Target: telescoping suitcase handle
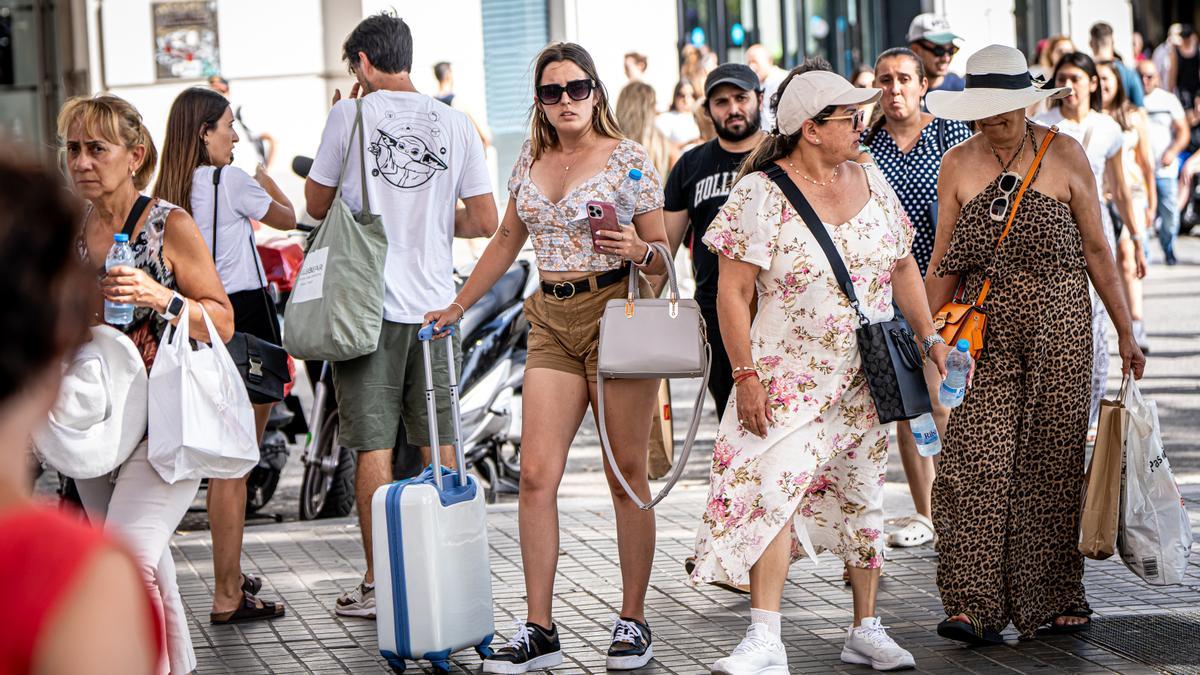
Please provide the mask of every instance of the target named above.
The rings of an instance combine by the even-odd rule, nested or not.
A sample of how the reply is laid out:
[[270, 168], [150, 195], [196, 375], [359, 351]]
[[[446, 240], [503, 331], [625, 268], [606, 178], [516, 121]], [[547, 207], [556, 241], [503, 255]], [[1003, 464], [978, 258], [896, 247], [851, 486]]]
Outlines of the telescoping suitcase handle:
[[[418, 338], [422, 345], [426, 388], [425, 391], [430, 439], [431, 468], [438, 491], [443, 492], [437, 409], [434, 387], [431, 343], [434, 339], [434, 325], [431, 323], [419, 329]], [[456, 328], [453, 324], [436, 333], [438, 338], [445, 337], [448, 369], [452, 420], [454, 429], [454, 440], [458, 485], [465, 487], [467, 483], [464, 448], [462, 441], [459, 387], [454, 356], [453, 338]]]

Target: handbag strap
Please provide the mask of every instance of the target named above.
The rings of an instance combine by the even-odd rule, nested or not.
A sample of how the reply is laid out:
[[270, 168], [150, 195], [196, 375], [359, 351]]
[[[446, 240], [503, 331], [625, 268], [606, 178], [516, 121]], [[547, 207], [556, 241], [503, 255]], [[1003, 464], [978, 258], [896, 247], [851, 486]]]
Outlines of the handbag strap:
[[217, 257], [218, 220], [219, 200], [219, 189], [220, 177], [223, 167], [214, 167], [213, 178], [214, 191], [213, 202], [213, 223], [212, 246], [212, 258], [215, 266]]
[[[355, 122], [352, 128], [349, 141], [352, 145], [356, 131], [359, 139], [360, 189], [362, 197], [362, 213], [370, 213], [370, 204], [366, 178], [365, 159], [365, 129], [363, 125], [362, 110], [362, 98], [355, 98], [356, 110]], [[340, 198], [342, 190], [342, 180], [347, 170], [351, 154], [351, 148], [347, 147], [339, 177], [337, 190], [334, 197], [335, 201]]]
[[139, 195], [129, 213], [121, 232], [128, 237], [132, 237], [132, 233], [145, 210], [152, 200], [149, 196]]
[[[998, 252], [1003, 241], [1009, 233], [1014, 222], [1016, 214], [1025, 192], [1032, 180], [1050, 143], [1058, 132], [1057, 126], [1051, 126], [1041, 144], [1032, 164], [1029, 168], [1012, 203], [1006, 225], [997, 242], [996, 248]], [[990, 290], [990, 277], [985, 279], [975, 306], [982, 306]]]
[[779, 187], [793, 208], [806, 224], [827, 258], [839, 288], [846, 294], [862, 325], [867, 326], [870, 322], [861, 311], [858, 299], [849, 273], [840, 254], [825, 227], [804, 195], [783, 169], [777, 164], [772, 163], [766, 171], [767, 176]]
[[649, 510], [663, 500], [681, 477], [693, 447], [702, 414], [711, 369], [712, 355], [711, 347], [706, 341], [705, 346], [706, 360], [700, 386], [696, 400], [693, 406], [691, 421], [681, 452], [665, 484], [658, 494], [648, 502], [644, 502], [633, 490], [625, 478], [616, 462], [607, 433], [605, 415], [604, 376], [597, 372], [597, 400], [599, 428], [601, 443], [610, 469], [630, 499], [642, 510]]

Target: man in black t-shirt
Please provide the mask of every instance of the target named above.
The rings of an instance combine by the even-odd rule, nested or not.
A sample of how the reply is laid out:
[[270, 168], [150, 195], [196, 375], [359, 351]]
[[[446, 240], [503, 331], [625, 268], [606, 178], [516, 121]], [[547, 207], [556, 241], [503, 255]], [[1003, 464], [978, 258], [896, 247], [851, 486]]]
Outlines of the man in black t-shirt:
[[686, 242], [691, 252], [696, 283], [695, 296], [707, 325], [707, 335], [713, 351], [712, 367], [708, 387], [716, 403], [718, 416], [722, 416], [733, 387], [732, 368], [722, 342], [716, 309], [718, 274], [718, 257], [700, 240], [731, 192], [741, 162], [762, 138], [760, 114], [762, 95], [757, 75], [748, 66], [740, 64], [724, 64], [713, 70], [706, 78], [704, 109], [713, 122], [718, 137], [684, 153], [670, 172], [665, 188], [665, 223], [672, 250], [676, 250], [681, 242]]

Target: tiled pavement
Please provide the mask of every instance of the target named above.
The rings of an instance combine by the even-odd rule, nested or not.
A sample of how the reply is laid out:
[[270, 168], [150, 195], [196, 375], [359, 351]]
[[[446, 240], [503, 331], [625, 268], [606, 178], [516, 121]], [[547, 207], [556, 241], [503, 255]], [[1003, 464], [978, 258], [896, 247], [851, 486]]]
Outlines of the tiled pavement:
[[[386, 672], [386, 666], [377, 654], [374, 622], [336, 617], [331, 609], [337, 595], [357, 582], [363, 565], [354, 520], [254, 524], [246, 529], [245, 568], [266, 578], [265, 597], [285, 600], [288, 616], [270, 623], [236, 627], [209, 627], [211, 561], [207, 531], [182, 532], [173, 542], [181, 586], [191, 615], [200, 673]], [[1200, 549], [1193, 553], [1188, 584], [1160, 589], [1145, 585], [1117, 561], [1088, 562], [1085, 583], [1098, 619], [1090, 640], [1062, 637], [970, 650], [938, 638], [932, 630], [942, 614], [933, 577], [935, 552], [928, 547], [891, 551], [879, 592], [879, 613], [897, 641], [915, 654], [921, 672], [1200, 672], [1200, 658], [1183, 641], [1197, 639], [1200, 580]], [[698, 673], [734, 647], [744, 632], [748, 610], [747, 598], [710, 587], [695, 590], [683, 582], [682, 560], [689, 554], [704, 497], [703, 480], [714, 431], [710, 414], [702, 425], [697, 451], [684, 480], [658, 511], [658, 547], [648, 599], [648, 619], [655, 632], [655, 660], [645, 672]], [[561, 494], [562, 541], [555, 609], [568, 660], [558, 672], [602, 671], [611, 613], [620, 596], [612, 516], [593, 432], [585, 428], [578, 437]], [[1168, 452], [1188, 499], [1195, 530], [1200, 533], [1200, 418], [1200, 313], [1179, 310], [1181, 298], [1193, 298], [1200, 285], [1200, 269], [1192, 264], [1170, 269], [1153, 267], [1146, 287], [1147, 309], [1154, 346], [1142, 391], [1158, 400]], [[793, 567], [784, 598], [784, 633], [793, 672], [872, 672], [839, 663], [838, 656], [850, 617], [850, 591], [842, 586], [839, 566], [827, 555], [818, 569], [804, 561]], [[492, 579], [498, 632], [507, 637], [513, 620], [524, 615], [515, 504], [509, 502], [489, 508]], [[1162, 665], [1153, 669], [1100, 646], [1139, 639], [1126, 619], [1146, 615], [1165, 618], [1166, 633], [1149, 636], [1159, 647], [1147, 654]], [[885, 503], [889, 515], [901, 515], [911, 508], [898, 458], [892, 454]], [[298, 462], [294, 458], [272, 507], [293, 518]], [[470, 651], [454, 656], [454, 671], [477, 672], [479, 659]], [[1200, 259], [1200, 241], [1190, 237], [1182, 241], [1184, 259]], [[677, 405], [693, 390], [681, 382], [675, 394]], [[184, 527], [201, 527], [203, 516], [189, 516]]]
[[[352, 519], [250, 528], [246, 540], [247, 571], [264, 575], [271, 596], [287, 600], [288, 616], [270, 623], [235, 627], [211, 627], [205, 620], [209, 606], [210, 553], [207, 533], [182, 534], [174, 542], [181, 586], [193, 620], [193, 636], [202, 673], [386, 672], [386, 666], [377, 654], [374, 622], [336, 617], [331, 608], [338, 593], [357, 582], [362, 557]], [[1061, 637], [986, 649], [964, 649], [935, 636], [933, 628], [942, 615], [933, 580], [934, 552], [928, 548], [892, 551], [879, 592], [879, 613], [897, 641], [915, 654], [921, 672], [1157, 672], [1081, 640]], [[682, 561], [690, 552], [697, 514], [702, 506], [703, 487], [685, 484], [658, 512], [659, 542], [648, 599], [648, 621], [655, 631], [655, 661], [644, 672], [698, 673], [737, 644], [746, 626], [747, 598], [711, 587], [695, 590], [683, 581]], [[565, 500], [562, 510], [562, 538], [555, 617], [562, 629], [567, 663], [555, 672], [601, 672], [611, 613], [621, 596], [610, 507], [598, 499]], [[839, 565], [825, 555], [819, 568], [805, 561], [794, 567], [784, 598], [784, 630], [793, 672], [870, 672], [837, 661], [850, 616], [850, 591], [842, 585]], [[1196, 606], [1200, 564], [1194, 560], [1188, 585], [1151, 590], [1115, 561], [1088, 562], [1086, 583], [1101, 623], [1104, 617], [1182, 611]], [[492, 506], [489, 515], [496, 628], [505, 636], [524, 609], [515, 504]], [[454, 656], [454, 671], [477, 672], [479, 660], [471, 651]]]

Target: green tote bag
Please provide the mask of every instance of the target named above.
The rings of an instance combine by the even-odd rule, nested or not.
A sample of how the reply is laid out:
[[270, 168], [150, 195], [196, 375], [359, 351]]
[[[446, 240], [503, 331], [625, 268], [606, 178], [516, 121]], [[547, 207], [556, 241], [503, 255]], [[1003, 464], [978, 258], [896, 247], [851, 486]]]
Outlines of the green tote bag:
[[[357, 113], [339, 178], [337, 193], [326, 217], [310, 237], [310, 243], [285, 312], [283, 346], [293, 357], [304, 360], [344, 361], [375, 352], [383, 320], [384, 268], [387, 249], [387, 239], [381, 216], [371, 213], [367, 188], [364, 152], [366, 134], [362, 118], [362, 104], [359, 98], [356, 102]], [[355, 215], [342, 198], [341, 179], [347, 168], [355, 133], [359, 135], [358, 149], [361, 181], [362, 211]]]

